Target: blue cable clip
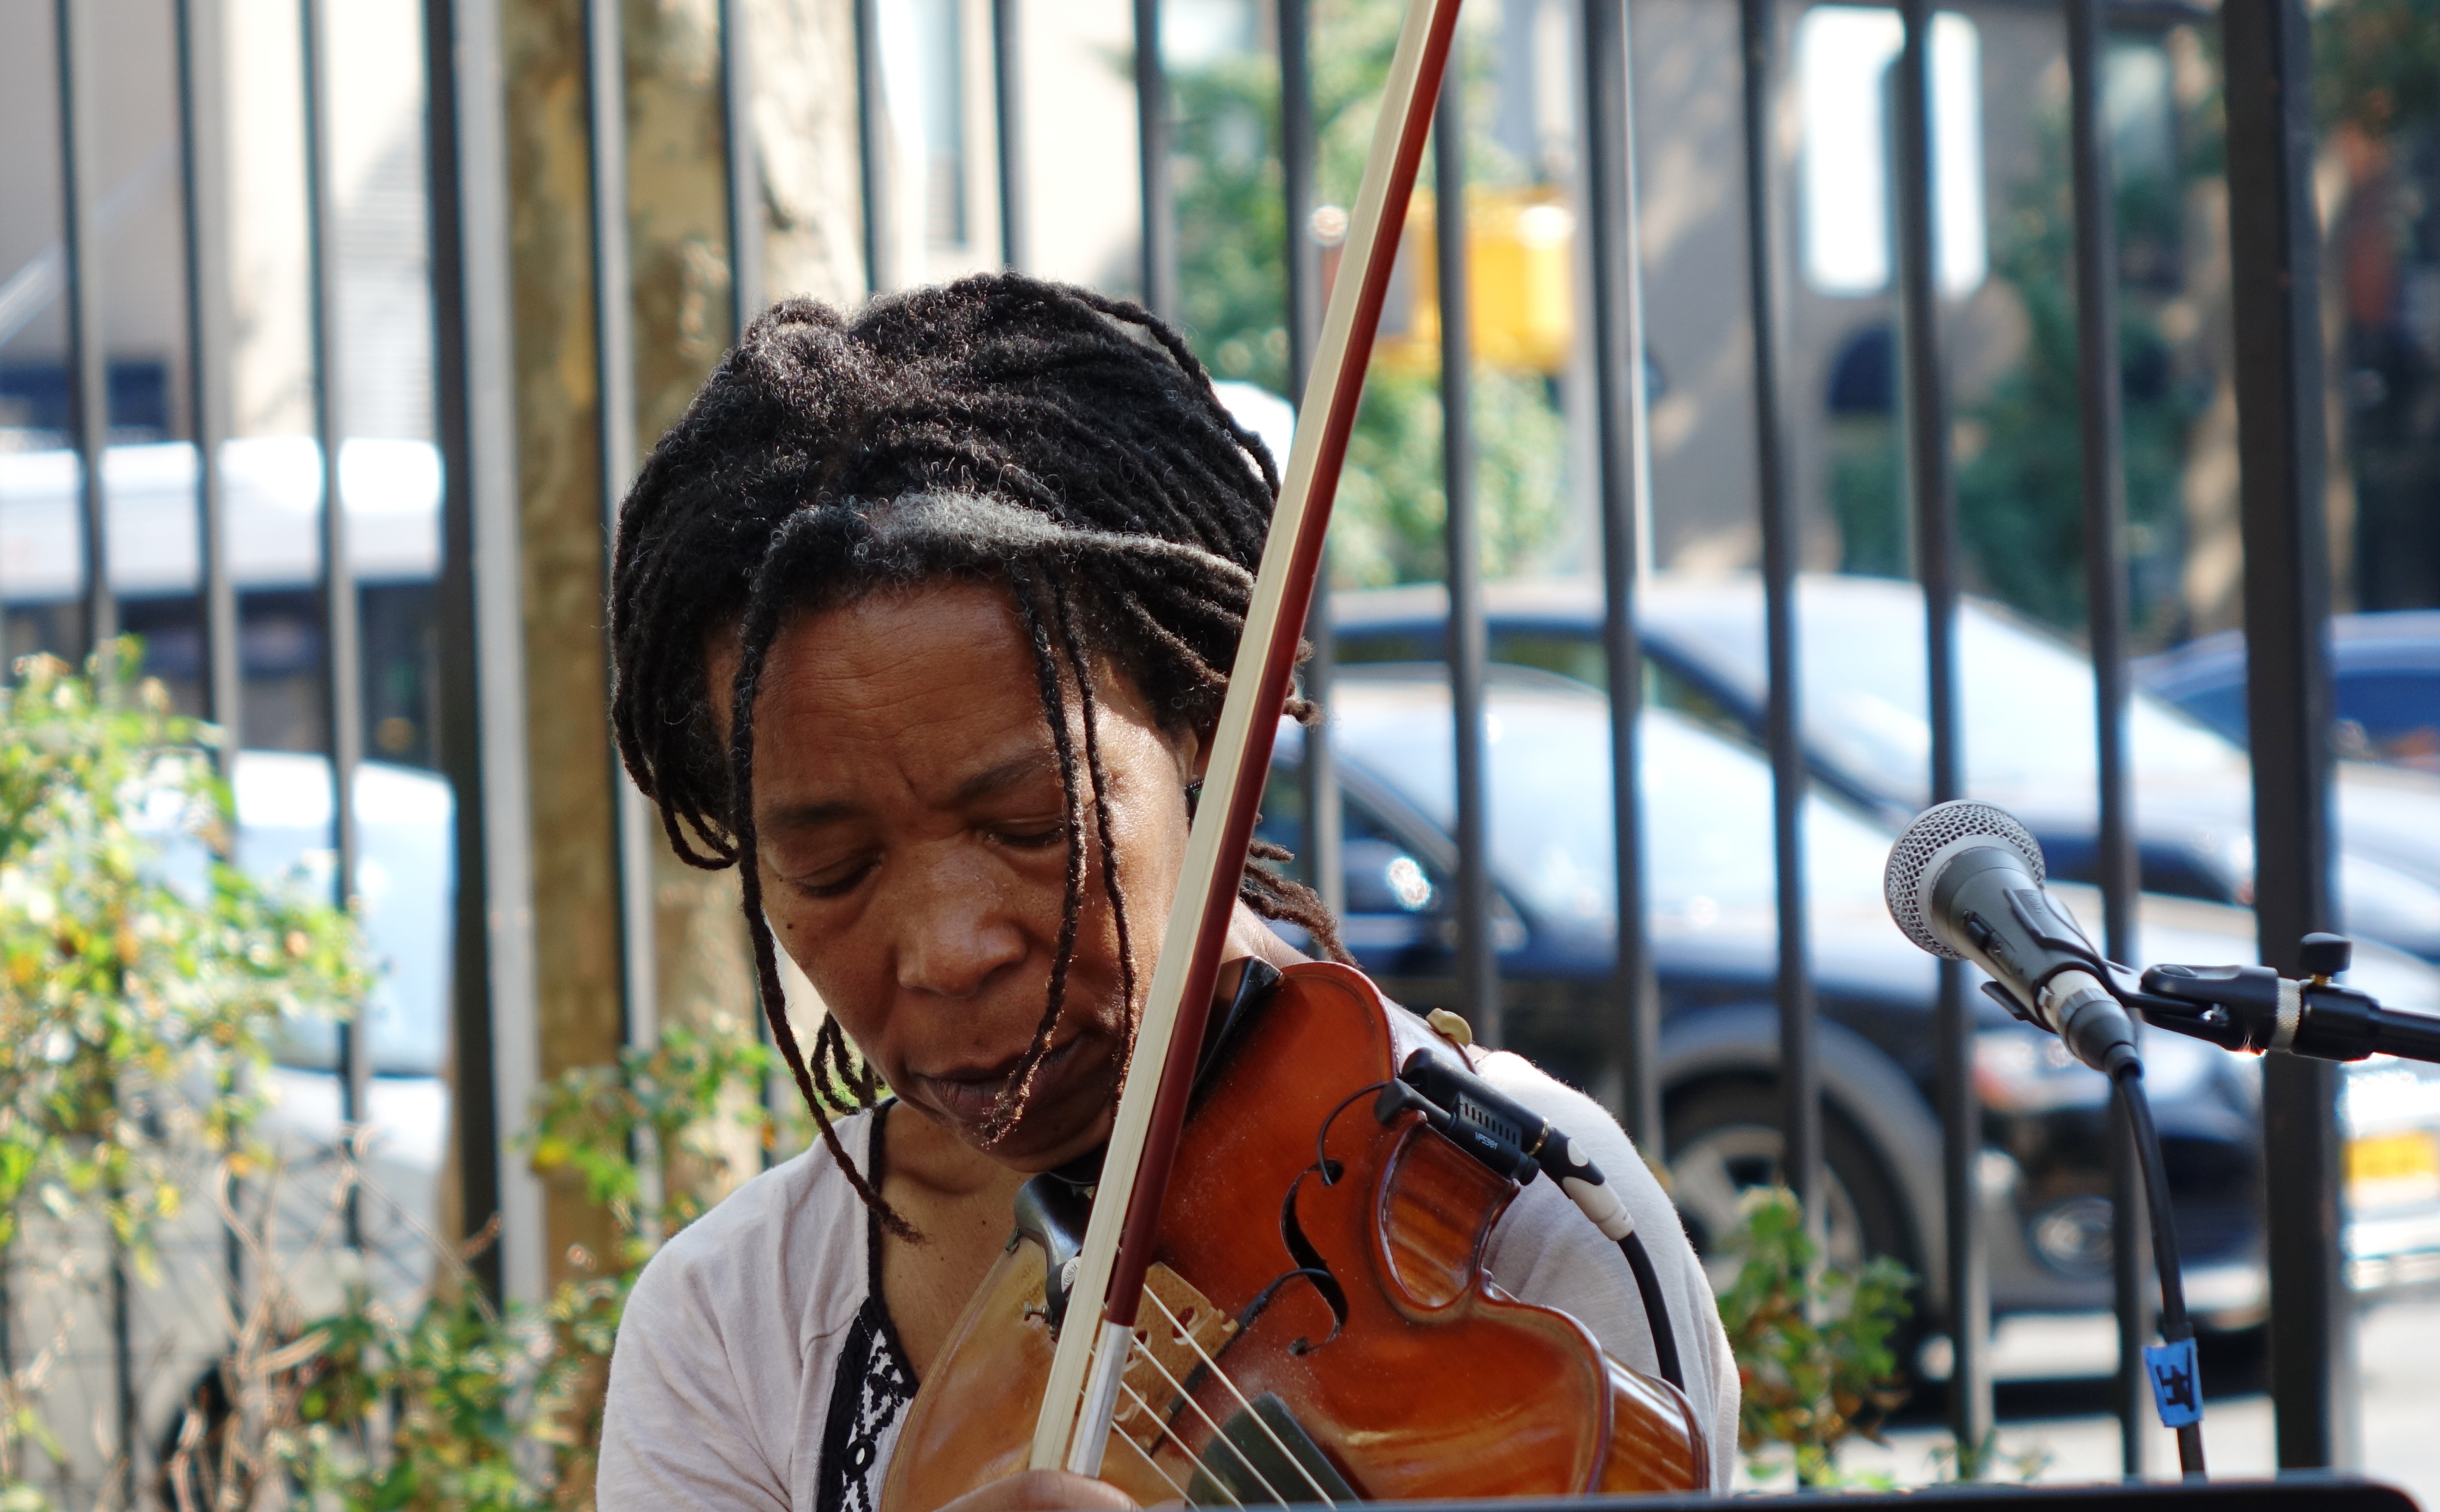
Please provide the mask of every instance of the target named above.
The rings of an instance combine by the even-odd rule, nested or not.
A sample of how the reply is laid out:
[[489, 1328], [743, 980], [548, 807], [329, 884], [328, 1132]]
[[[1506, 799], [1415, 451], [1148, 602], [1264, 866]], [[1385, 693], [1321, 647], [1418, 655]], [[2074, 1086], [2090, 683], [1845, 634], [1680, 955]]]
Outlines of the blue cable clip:
[[2174, 1430], [2198, 1423], [2204, 1417], [2196, 1341], [2190, 1337], [2163, 1344], [2144, 1347], [2144, 1357], [2161, 1420], [2164, 1426]]

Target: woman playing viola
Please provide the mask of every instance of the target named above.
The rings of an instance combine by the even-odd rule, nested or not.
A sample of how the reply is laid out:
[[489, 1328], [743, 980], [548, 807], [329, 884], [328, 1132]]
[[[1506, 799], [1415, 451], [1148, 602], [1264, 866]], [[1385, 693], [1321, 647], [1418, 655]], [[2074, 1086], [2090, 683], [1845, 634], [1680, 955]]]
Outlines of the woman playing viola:
[[[905, 1410], [1009, 1236], [1019, 1185], [1094, 1152], [1107, 1138], [1159, 932], [1177, 886], [1193, 802], [1279, 485], [1271, 457], [1224, 408], [1178, 334], [1132, 306], [1010, 275], [881, 299], [852, 320], [805, 301], [760, 316], [646, 464], [620, 517], [612, 611], [617, 673], [614, 716], [623, 758], [683, 858], [705, 867], [739, 866], [765, 1004], [782, 1002], [778, 951], [800, 967], [827, 1010], [807, 1056], [775, 1017], [778, 1041], [819, 1129], [821, 1146], [758, 1177], [668, 1243], [637, 1282], [614, 1353], [598, 1492], [603, 1512], [671, 1506], [873, 1512]], [[1606, 1112], [1514, 1055], [1472, 1052], [1478, 1073], [1593, 1147], [1644, 1234], [1677, 1331], [1687, 1392], [1712, 1450], [1713, 1486], [1729, 1484], [1738, 1391], [1708, 1285], [1666, 1198]], [[1504, 1292], [1573, 1316], [1613, 1358], [1650, 1372], [1657, 1346], [1624, 1259], [1547, 1181], [1528, 1184], [1494, 1228], [1484, 1264]], [[1269, 866], [1247, 862], [1226, 952], [1224, 1001], [1251, 963], [1346, 957], [1319, 898]], [[1127, 1505], [1104, 1484], [1046, 1470], [983, 1486], [960, 1509]]]

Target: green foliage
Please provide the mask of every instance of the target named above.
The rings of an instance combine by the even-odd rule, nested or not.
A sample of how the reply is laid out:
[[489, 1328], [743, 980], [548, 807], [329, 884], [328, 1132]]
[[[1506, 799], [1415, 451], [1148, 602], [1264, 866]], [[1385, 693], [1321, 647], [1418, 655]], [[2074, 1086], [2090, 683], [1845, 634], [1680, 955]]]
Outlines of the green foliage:
[[1788, 1452], [1800, 1484], [1810, 1487], [1844, 1484], [1835, 1461], [1839, 1443], [1857, 1433], [1878, 1442], [1878, 1421], [1904, 1399], [1891, 1337], [1911, 1310], [1906, 1296], [1915, 1278], [1889, 1256], [1875, 1257], [1856, 1273], [1820, 1265], [1819, 1252], [1791, 1192], [1767, 1187], [1746, 1195], [1740, 1226], [1724, 1242], [1742, 1261], [1737, 1280], [1717, 1301], [1738, 1368], [1743, 1394], [1739, 1426], [1740, 1449], [1754, 1458], [1757, 1475], [1775, 1474], [1784, 1465], [1769, 1456]]
[[[1963, 462], [1957, 477], [1961, 527], [1985, 591], [2031, 614], [2062, 627], [2080, 629], [2084, 622], [2082, 447], [2077, 311], [2072, 283], [2073, 224], [2065, 133], [2054, 123], [2041, 133], [2041, 169], [2018, 184], [1993, 242], [1992, 274], [2016, 293], [2029, 328], [2022, 365], [1965, 416], [1969, 438], [1979, 433], [1981, 448]], [[2122, 300], [2118, 332], [2121, 375], [2144, 375], [2122, 385], [2124, 478], [2133, 558], [2177, 541], [2186, 431], [2200, 408], [2198, 397], [2168, 380], [2173, 359], [2156, 315], [2140, 295]], [[2160, 233], [2151, 222], [2177, 210], [2176, 187], [2131, 177], [2116, 185], [2115, 200], [2126, 240], [2149, 240]]]
[[1935, 1481], [1945, 1484], [2003, 1481], [2030, 1485], [2049, 1467], [2053, 1457], [2048, 1450], [2037, 1448], [2012, 1455], [2000, 1446], [1997, 1428], [1987, 1431], [1980, 1444], [1970, 1447], [1960, 1441], [1933, 1449], [1930, 1456]]
[[[637, 1270], [659, 1242], [701, 1215], [706, 1185], [724, 1189], [737, 1177], [727, 1135], [742, 1130], [756, 1147], [769, 1148], [782, 1132], [755, 1091], [780, 1069], [777, 1054], [737, 1022], [722, 1016], [701, 1033], [677, 1025], [665, 1026], [659, 1043], [649, 1051], [629, 1047], [617, 1067], [581, 1068], [565, 1074], [537, 1094], [533, 1126], [520, 1141], [537, 1173], [567, 1172], [580, 1182], [588, 1200], [610, 1210], [622, 1236], [621, 1271]], [[647, 1210], [648, 1172], [637, 1156], [650, 1150], [663, 1168], [681, 1165], [693, 1180], [663, 1181], [657, 1204]]]
[[519, 1140], [539, 1174], [572, 1183], [613, 1215], [617, 1244], [607, 1261], [572, 1250], [578, 1272], [541, 1308], [499, 1310], [465, 1283], [438, 1290], [412, 1318], [402, 1318], [358, 1288], [339, 1312], [286, 1331], [292, 1342], [259, 1358], [234, 1357], [223, 1369], [240, 1386], [265, 1386], [259, 1450], [222, 1457], [224, 1466], [252, 1461], [313, 1504], [378, 1512], [452, 1508], [527, 1512], [584, 1501], [600, 1439], [601, 1396], [619, 1322], [637, 1273], [663, 1241], [706, 1210], [705, 1197], [747, 1173], [735, 1168], [738, 1152], [767, 1147], [780, 1133], [759, 1094], [777, 1059], [743, 1024], [721, 1018], [701, 1031], [671, 1026], [652, 1050], [628, 1049], [615, 1067], [577, 1068], [537, 1093], [531, 1124]]
[[172, 714], [159, 684], [137, 680], [140, 645], [120, 641], [81, 678], [47, 656], [21, 662], [17, 685], [0, 693], [0, 1245], [17, 1236], [30, 1204], [58, 1219], [99, 1215], [149, 1272], [154, 1226], [177, 1213], [186, 1197], [174, 1155], [184, 1146], [243, 1161], [242, 1131], [258, 1108], [250, 1075], [267, 1062], [269, 1040], [282, 1016], [350, 1014], [367, 986], [359, 933], [350, 916], [296, 890], [261, 889], [229, 863], [234, 804], [210, 757], [216, 731]]
[[[2014, 294], [2026, 322], [2026, 347], [2019, 365], [1957, 417], [1959, 525], [1980, 590], [2052, 625], [2079, 631], [2086, 619], [2079, 359], [2071, 180], [2063, 125], [2054, 121], [2040, 134], [2040, 169], [2018, 183], [1994, 228], [1990, 274]], [[2199, 397], [2172, 378], [2175, 363], [2152, 295], [2123, 287], [2119, 323], [2124, 469], [2130, 560], [2140, 573], [2148, 558], [2174, 562], [2181, 549], [2180, 487], [2188, 429], [2200, 409]], [[1888, 421], [1845, 419], [1834, 426], [1830, 500], [1842, 526], [1844, 570], [1897, 577], [1908, 572], [1903, 477], [1896, 427]], [[2158, 261], [2176, 241], [2182, 186], [2127, 173], [2114, 187], [2121, 244], [2143, 254], [2129, 261]], [[2173, 606], [2135, 604], [2136, 622]]]
[[2318, 10], [2313, 23], [2318, 105], [2325, 124], [2350, 123], [2376, 139], [2404, 134], [2430, 125], [2440, 114], [2440, 4], [2432, 0], [2339, 0]]
[[[212, 759], [217, 731], [171, 713], [159, 685], [138, 680], [141, 646], [124, 641], [80, 677], [56, 660], [30, 658], [0, 699], [0, 1246], [43, 1216], [73, 1246], [76, 1220], [99, 1220], [140, 1275], [151, 1277], [156, 1231], [235, 1173], [280, 1179], [249, 1137], [273, 1037], [284, 1017], [350, 1014], [369, 985], [356, 921], [314, 896], [328, 881], [263, 888], [231, 864], [234, 802]], [[694, 1218], [778, 1133], [759, 1096], [774, 1058], [746, 1027], [723, 1019], [697, 1032], [676, 1027], [614, 1067], [570, 1072], [541, 1091], [523, 1144], [538, 1171], [574, 1183], [612, 1213], [618, 1242], [608, 1257], [571, 1254], [578, 1272], [543, 1307], [499, 1312], [465, 1279], [458, 1255], [439, 1256], [454, 1279], [403, 1316], [356, 1283], [332, 1315], [299, 1320], [283, 1276], [269, 1275], [220, 1373], [230, 1408], [191, 1412], [170, 1474], [196, 1505], [304, 1504], [372, 1509], [542, 1509], [588, 1490], [607, 1358], [633, 1278], [664, 1238]], [[39, 1361], [0, 1385], [0, 1512], [47, 1506], [28, 1458], [63, 1453], [40, 1409]], [[242, 1235], [260, 1258], [280, 1253], [267, 1231]]]
[[[489, 1307], [472, 1287], [431, 1302], [412, 1322], [403, 1322], [358, 1291], [341, 1313], [316, 1324], [298, 1343], [310, 1354], [294, 1401], [293, 1425], [270, 1436], [274, 1462], [291, 1486], [311, 1503], [368, 1510], [477, 1508], [490, 1512], [533, 1512], [552, 1506], [557, 1468], [540, 1454], [519, 1451], [520, 1432], [551, 1428], [547, 1405], [562, 1399], [573, 1364], [549, 1349], [547, 1336], [533, 1327], [515, 1328]], [[386, 1456], [371, 1454], [372, 1423], [394, 1404], [397, 1410]]]
[[[1219, 378], [1249, 382], [1291, 398], [1285, 311], [1285, 226], [1279, 150], [1277, 68], [1266, 56], [1240, 55], [1171, 75], [1177, 124], [1179, 255], [1184, 320], [1198, 353]], [[1398, 371], [1377, 362], [1371, 371], [1336, 507], [1332, 543], [1334, 578], [1345, 586], [1374, 586], [1444, 578], [1442, 420], [1437, 374]], [[1477, 451], [1476, 495], [1483, 525], [1486, 572], [1496, 577], [1543, 566], [1567, 525], [1565, 422], [1546, 380], [1478, 366], [1468, 382]], [[1326, 202], [1351, 205], [1356, 192], [1400, 20], [1400, 8], [1352, 0], [1318, 0], [1312, 10], [1319, 195]], [[1517, 182], [1521, 172], [1483, 130], [1469, 133], [1468, 173], [1478, 183]], [[1487, 113], [1489, 49], [1467, 48], [1469, 113]]]

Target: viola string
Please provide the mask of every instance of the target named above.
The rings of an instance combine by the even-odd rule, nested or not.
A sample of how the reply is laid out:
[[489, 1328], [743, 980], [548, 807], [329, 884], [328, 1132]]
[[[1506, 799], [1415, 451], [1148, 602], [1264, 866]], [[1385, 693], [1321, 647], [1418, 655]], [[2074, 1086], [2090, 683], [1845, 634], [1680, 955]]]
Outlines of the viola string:
[[[1121, 1382], [1121, 1389], [1155, 1426], [1157, 1432], [1171, 1442], [1191, 1464], [1240, 1512], [1245, 1512], [1244, 1504], [1229, 1489], [1228, 1485], [1158, 1415], [1134, 1388]], [[1128, 1439], [1128, 1434], [1119, 1432], [1116, 1436]], [[1273, 1499], [1285, 1505], [1274, 1490]]]
[[1230, 1377], [1180, 1322], [1157, 1293], [1147, 1287], [1144, 1294], [1160, 1311], [1170, 1324], [1174, 1332], [1193, 1349], [1207, 1370], [1226, 1387], [1244, 1412], [1263, 1432], [1283, 1457], [1312, 1488], [1322, 1505], [1335, 1508], [1337, 1504], [1312, 1473], [1253, 1406]]
[[[1121, 1432], [1114, 1435], [1129, 1446], [1154, 1473], [1175, 1491], [1182, 1503], [1191, 1509], [1200, 1504], [1193, 1503], [1185, 1488], [1180, 1486], [1158, 1464], [1157, 1458], [1126, 1433]], [[1202, 1468], [1197, 1460], [1197, 1468]]]
[[[1287, 1499], [1270, 1484], [1242, 1449], [1226, 1435], [1220, 1427], [1146, 1345], [1138, 1344], [1143, 1357], [1164, 1379], [1186, 1405], [1211, 1432], [1214, 1441], [1226, 1447], [1274, 1501], [1283, 1505], [1288, 1504]], [[1196, 1353], [1203, 1358], [1208, 1367], [1217, 1374], [1218, 1368], [1197, 1344]], [[1148, 1287], [1144, 1293], [1147, 1298], [1154, 1295]], [[1192, 1345], [1194, 1342], [1190, 1337], [1187, 1342]], [[1183, 1337], [1184, 1329], [1177, 1330]], [[1175, 1327], [1174, 1314], [1171, 1320]], [[1296, 1464], [1291, 1456], [1290, 1463]]]

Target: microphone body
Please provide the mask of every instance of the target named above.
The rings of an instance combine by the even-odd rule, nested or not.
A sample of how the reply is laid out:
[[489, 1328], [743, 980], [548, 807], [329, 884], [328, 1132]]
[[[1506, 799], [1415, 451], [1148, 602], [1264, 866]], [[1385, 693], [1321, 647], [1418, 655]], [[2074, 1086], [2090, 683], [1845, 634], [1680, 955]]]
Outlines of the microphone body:
[[2040, 847], [2013, 817], [1990, 805], [1960, 801], [1937, 806], [1919, 816], [1893, 846], [1885, 879], [1885, 898], [1894, 920], [1915, 944], [1940, 956], [1973, 961], [1994, 979], [1991, 995], [2018, 1018], [2058, 1035], [2081, 1062], [2109, 1074], [2134, 1056], [2133, 1023], [2101, 977], [2107, 966], [2063, 907], [2046, 892]]

